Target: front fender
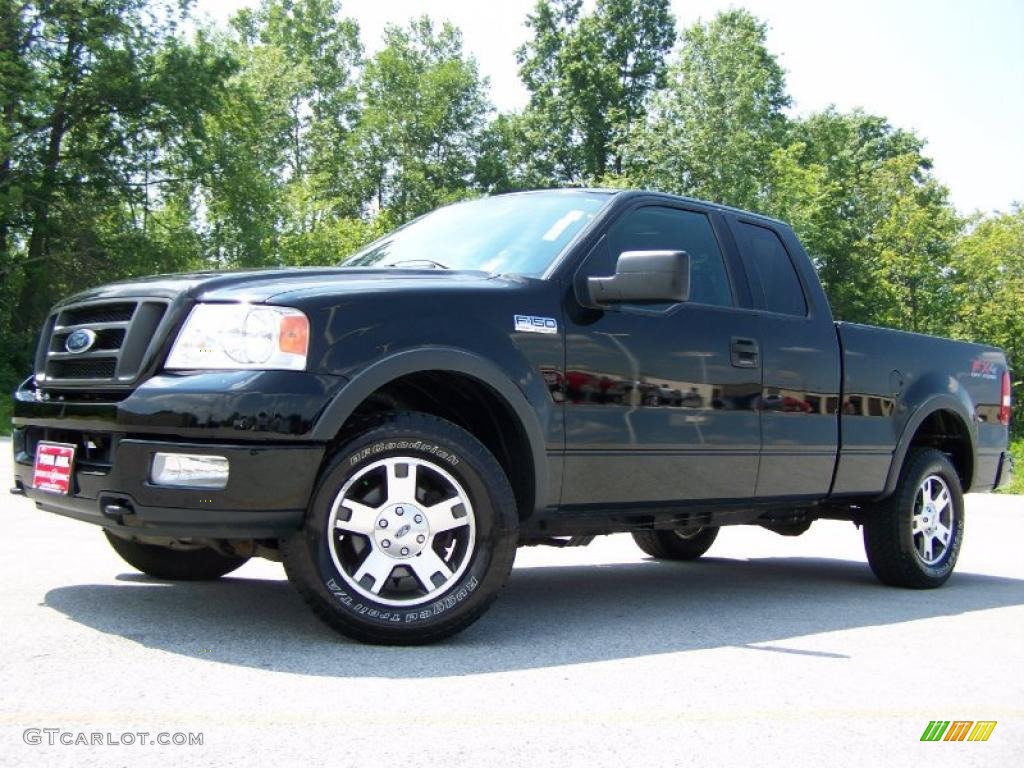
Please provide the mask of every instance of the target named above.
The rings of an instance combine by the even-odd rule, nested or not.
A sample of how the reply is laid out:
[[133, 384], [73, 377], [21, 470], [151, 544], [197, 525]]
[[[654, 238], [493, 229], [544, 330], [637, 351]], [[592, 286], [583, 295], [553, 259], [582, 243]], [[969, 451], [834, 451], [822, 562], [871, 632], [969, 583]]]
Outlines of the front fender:
[[522, 425], [528, 440], [533, 464], [535, 495], [533, 509], [544, 507], [548, 494], [549, 479], [545, 447], [545, 430], [538, 413], [548, 412], [550, 399], [540, 377], [524, 371], [518, 383], [496, 364], [474, 353], [450, 347], [419, 347], [394, 353], [373, 363], [354, 376], [329, 403], [320, 416], [313, 431], [314, 439], [326, 441], [332, 440], [359, 405], [377, 389], [407, 374], [424, 371], [447, 371], [468, 376], [490, 387], [512, 410]]

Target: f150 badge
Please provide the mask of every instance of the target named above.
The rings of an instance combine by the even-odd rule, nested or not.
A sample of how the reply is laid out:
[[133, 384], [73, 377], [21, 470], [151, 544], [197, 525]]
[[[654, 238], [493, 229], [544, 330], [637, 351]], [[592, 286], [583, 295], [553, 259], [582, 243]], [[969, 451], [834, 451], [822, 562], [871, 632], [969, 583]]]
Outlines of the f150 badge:
[[535, 316], [514, 315], [514, 326], [516, 331], [532, 333], [553, 334], [557, 333], [557, 323], [555, 319], [551, 318]]

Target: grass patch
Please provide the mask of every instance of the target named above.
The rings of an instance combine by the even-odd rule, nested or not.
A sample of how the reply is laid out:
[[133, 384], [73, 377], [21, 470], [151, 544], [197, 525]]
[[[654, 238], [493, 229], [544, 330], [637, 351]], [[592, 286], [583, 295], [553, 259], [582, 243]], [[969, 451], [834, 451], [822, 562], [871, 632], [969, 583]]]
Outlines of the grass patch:
[[1014, 479], [1011, 485], [1001, 490], [1000, 493], [1013, 494], [1024, 494], [1024, 438], [1019, 438], [1010, 442], [1010, 450], [1014, 457], [1015, 467], [1015, 472]]
[[13, 403], [9, 397], [0, 396], [0, 437], [11, 435], [12, 427], [11, 421], [13, 410]]

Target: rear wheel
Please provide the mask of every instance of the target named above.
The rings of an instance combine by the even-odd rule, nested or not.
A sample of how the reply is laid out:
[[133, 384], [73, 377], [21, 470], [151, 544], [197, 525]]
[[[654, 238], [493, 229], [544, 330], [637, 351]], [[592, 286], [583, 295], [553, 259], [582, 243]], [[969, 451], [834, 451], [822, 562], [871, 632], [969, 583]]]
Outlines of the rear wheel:
[[104, 530], [105, 535], [112, 548], [125, 561], [138, 570], [158, 579], [182, 581], [199, 581], [216, 579], [241, 567], [250, 558], [226, 555], [209, 548], [175, 548], [150, 544], [125, 538]]
[[705, 554], [717, 537], [719, 528], [707, 526], [672, 530], [661, 530], [639, 531], [631, 533], [635, 542], [646, 554], [658, 559], [681, 560], [691, 560], [699, 558]]
[[874, 510], [864, 523], [863, 535], [866, 553], [871, 569], [882, 582], [890, 585], [920, 589], [940, 587], [949, 578], [956, 564], [964, 533], [964, 503], [959, 478], [954, 467], [945, 455], [935, 449], [919, 449], [908, 455], [894, 494]]
[[506, 581], [515, 556], [518, 521], [513, 493], [498, 462], [476, 438], [452, 423], [426, 414], [405, 412], [386, 416], [343, 444], [323, 470], [302, 530], [282, 544], [282, 552], [288, 577], [321, 619], [343, 634], [362, 641], [387, 644], [418, 644], [436, 641], [464, 629], [485, 611]]

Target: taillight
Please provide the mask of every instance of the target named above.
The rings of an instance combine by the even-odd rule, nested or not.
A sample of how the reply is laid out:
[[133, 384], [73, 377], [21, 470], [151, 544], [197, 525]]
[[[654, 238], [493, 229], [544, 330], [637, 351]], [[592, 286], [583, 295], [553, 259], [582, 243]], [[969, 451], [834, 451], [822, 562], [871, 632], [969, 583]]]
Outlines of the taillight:
[[1009, 426], [1011, 413], [1011, 382], [1009, 370], [1004, 371], [1002, 379], [1001, 398], [999, 413], [999, 423], [1005, 426]]

